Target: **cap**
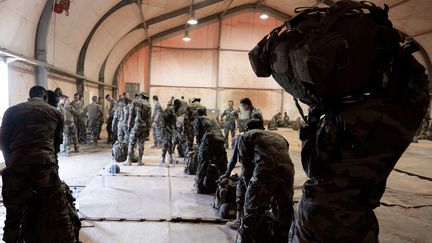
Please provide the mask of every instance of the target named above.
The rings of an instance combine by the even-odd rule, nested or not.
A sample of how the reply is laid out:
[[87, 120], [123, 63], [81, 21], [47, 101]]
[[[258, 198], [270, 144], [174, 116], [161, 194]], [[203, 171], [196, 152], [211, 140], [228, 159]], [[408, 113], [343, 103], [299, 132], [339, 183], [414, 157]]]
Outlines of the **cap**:
[[194, 101], [200, 102], [201, 100], [201, 98], [197, 97], [192, 97], [191, 100], [191, 102], [196, 102]]

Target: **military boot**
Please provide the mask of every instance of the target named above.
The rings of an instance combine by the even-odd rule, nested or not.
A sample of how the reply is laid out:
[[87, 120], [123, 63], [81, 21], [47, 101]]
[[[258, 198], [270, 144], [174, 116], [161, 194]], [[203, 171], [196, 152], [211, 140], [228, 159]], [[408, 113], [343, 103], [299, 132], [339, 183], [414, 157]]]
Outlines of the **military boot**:
[[233, 221], [227, 222], [226, 225], [230, 228], [234, 230], [237, 230], [239, 228], [242, 216], [242, 213], [238, 211], [237, 212], [236, 219]]
[[160, 163], [160, 166], [163, 167], [165, 166], [165, 156], [162, 156], [162, 159]]
[[170, 156], [170, 162], [173, 168], [174, 167], [176, 166], [176, 160], [174, 159], [172, 154], [168, 155]]
[[127, 159], [126, 161], [122, 163], [122, 165], [127, 166], [131, 166], [132, 162], [132, 160], [131, 155], [130, 157], [128, 154]]

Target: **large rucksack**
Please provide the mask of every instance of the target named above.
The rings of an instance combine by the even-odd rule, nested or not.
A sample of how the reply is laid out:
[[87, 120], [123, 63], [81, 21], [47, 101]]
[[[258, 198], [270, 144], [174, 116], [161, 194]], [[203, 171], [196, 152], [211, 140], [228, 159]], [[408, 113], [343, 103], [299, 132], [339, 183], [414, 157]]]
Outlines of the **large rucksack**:
[[184, 160], [185, 164], [185, 166], [184, 173], [190, 175], [194, 175], [196, 174], [198, 159], [198, 153], [197, 148], [198, 147], [194, 146], [192, 151], [188, 151]]
[[218, 184], [215, 196], [214, 208], [217, 209], [217, 213], [219, 217], [227, 219], [231, 219], [236, 217], [237, 208], [236, 201], [236, 188], [240, 178], [236, 175], [230, 177], [224, 178], [217, 181]]
[[327, 103], [339, 100], [347, 96], [361, 95], [386, 85], [385, 73], [389, 71], [391, 61], [399, 49], [402, 38], [399, 32], [392, 25], [388, 18], [388, 6], [381, 8], [369, 2], [345, 1], [340, 1], [327, 8], [311, 8], [305, 9], [263, 38], [249, 54], [250, 62], [257, 76], [262, 77], [272, 76], [281, 87], [296, 98], [309, 105]]
[[112, 149], [114, 158], [116, 161], [117, 162], [122, 162], [126, 161], [127, 157], [128, 149], [128, 143], [125, 141], [116, 141]]

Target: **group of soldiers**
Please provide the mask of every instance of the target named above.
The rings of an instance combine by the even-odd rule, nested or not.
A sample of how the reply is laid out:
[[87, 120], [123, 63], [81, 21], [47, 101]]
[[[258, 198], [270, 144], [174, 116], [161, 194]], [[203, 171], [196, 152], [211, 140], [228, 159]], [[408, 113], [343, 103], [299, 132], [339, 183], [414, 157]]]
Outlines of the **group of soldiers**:
[[281, 128], [290, 128], [297, 131], [304, 123], [301, 120], [299, 116], [296, 120], [290, 120], [289, 115], [288, 117], [287, 112], [284, 112], [284, 116], [282, 118], [282, 114], [283, 113], [279, 112], [275, 114], [269, 122], [268, 125], [268, 130], [278, 130], [279, 126]]

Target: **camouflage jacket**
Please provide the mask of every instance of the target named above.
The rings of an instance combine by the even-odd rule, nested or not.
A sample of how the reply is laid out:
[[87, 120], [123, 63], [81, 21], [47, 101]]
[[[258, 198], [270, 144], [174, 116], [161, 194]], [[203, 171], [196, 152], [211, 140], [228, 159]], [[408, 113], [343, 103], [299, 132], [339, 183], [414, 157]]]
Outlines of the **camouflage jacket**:
[[225, 117], [225, 120], [224, 125], [226, 126], [230, 126], [235, 125], [235, 122], [238, 116], [238, 110], [233, 108], [228, 108], [221, 114], [221, 118]]
[[101, 106], [95, 103], [90, 103], [92, 104], [87, 105], [84, 110], [83, 112], [84, 116], [87, 112], [88, 114], [88, 119], [90, 120], [94, 120], [94, 121], [98, 120], [103, 119], [103, 111]]
[[133, 126], [140, 127], [145, 127], [147, 131], [148, 130], [150, 129], [151, 125], [151, 107], [148, 101], [147, 101], [143, 99], [137, 99], [133, 101], [132, 102], [130, 106], [128, 121], [128, 129], [130, 130]]
[[184, 131], [187, 133], [193, 133], [193, 130], [192, 132], [194, 122], [197, 117], [197, 110], [200, 109], [206, 109], [206, 107], [200, 104], [202, 103], [198, 102], [194, 102], [186, 108], [186, 110], [184, 122]]
[[5, 112], [2, 123], [0, 136], [1, 146], [7, 167], [26, 165], [35, 165], [56, 164], [57, 154], [60, 149], [60, 145], [63, 140], [63, 128], [64, 124], [63, 115], [58, 110], [51, 106], [41, 99], [35, 98], [26, 102], [11, 107]]
[[193, 125], [194, 135], [195, 135], [197, 140], [197, 144], [200, 144], [203, 137], [209, 133], [213, 134], [216, 140], [225, 141], [224, 137], [217, 122], [217, 121], [211, 119], [206, 116], [201, 116], [196, 118]]
[[163, 133], [167, 133], [166, 132], [173, 134], [176, 128], [176, 124], [177, 120], [175, 113], [174, 108], [171, 106], [161, 113], [161, 126]]

